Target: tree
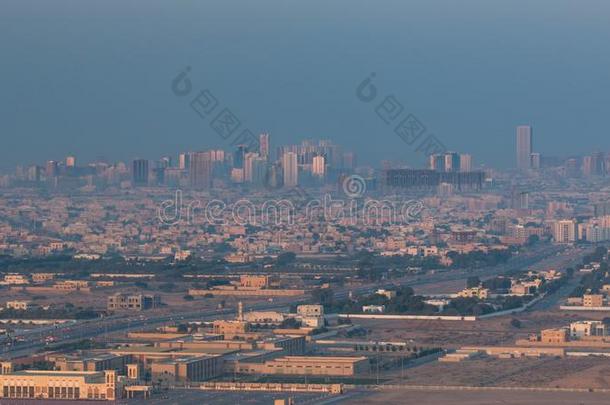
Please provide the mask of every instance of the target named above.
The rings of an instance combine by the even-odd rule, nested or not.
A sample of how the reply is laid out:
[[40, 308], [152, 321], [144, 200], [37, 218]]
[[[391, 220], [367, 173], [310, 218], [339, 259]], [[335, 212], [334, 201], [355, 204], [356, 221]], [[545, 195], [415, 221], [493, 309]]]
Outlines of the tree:
[[296, 259], [296, 254], [293, 252], [284, 252], [286, 253], [282, 253], [277, 257], [276, 262], [278, 266], [288, 265], [294, 263]]
[[530, 235], [527, 240], [526, 243], [527, 246], [532, 246], [539, 242], [539, 236], [537, 235]]
[[301, 323], [297, 320], [294, 318], [287, 318], [282, 322], [281, 327], [287, 329], [296, 329], [300, 327], [301, 325]]

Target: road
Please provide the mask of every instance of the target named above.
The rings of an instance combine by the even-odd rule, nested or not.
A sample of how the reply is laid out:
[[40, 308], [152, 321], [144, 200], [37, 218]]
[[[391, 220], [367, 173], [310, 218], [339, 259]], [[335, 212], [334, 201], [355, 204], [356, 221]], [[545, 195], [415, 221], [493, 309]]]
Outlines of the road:
[[[55, 344], [72, 343], [85, 339], [98, 337], [117, 332], [126, 331], [135, 328], [142, 329], [155, 327], [170, 323], [195, 320], [209, 321], [222, 317], [233, 316], [236, 312], [233, 307], [221, 310], [205, 311], [200, 310], [177, 314], [151, 315], [147, 314], [129, 315], [118, 315], [100, 319], [76, 321], [72, 323], [42, 328], [24, 332], [13, 337], [24, 341], [11, 345], [3, 344], [2, 358], [9, 359], [30, 355], [38, 350], [46, 347], [44, 339], [49, 336], [54, 339]], [[336, 290], [335, 295], [337, 299], [346, 298], [350, 292], [356, 295], [370, 293], [379, 288], [390, 288], [397, 285], [412, 286], [431, 284], [443, 281], [462, 280], [474, 275], [483, 278], [531, 267], [541, 266], [545, 268], [553, 267], [557, 268], [569, 258], [573, 258], [575, 253], [572, 249], [564, 246], [542, 245], [535, 250], [513, 257], [505, 264], [472, 270], [445, 270], [419, 276], [412, 275], [390, 281], [366, 285], [354, 288], [343, 288]], [[308, 302], [308, 297], [291, 298], [277, 299], [273, 302], [262, 302], [248, 307], [254, 310], [284, 310], [291, 304]]]

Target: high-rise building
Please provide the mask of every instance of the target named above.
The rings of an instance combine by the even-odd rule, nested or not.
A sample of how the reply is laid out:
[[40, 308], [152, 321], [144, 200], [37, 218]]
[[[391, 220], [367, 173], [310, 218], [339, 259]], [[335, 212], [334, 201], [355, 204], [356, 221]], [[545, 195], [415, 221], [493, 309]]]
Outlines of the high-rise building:
[[582, 171], [584, 176], [592, 176], [594, 173], [594, 164], [593, 157], [591, 156], [584, 156], [583, 158]]
[[529, 193], [527, 192], [522, 192], [520, 193], [519, 194], [519, 208], [522, 209], [529, 209]]
[[43, 171], [43, 168], [35, 165], [33, 166], [28, 167], [26, 177], [28, 181], [33, 181], [37, 182], [41, 180], [41, 176]]
[[344, 163], [344, 155], [338, 146], [327, 140], [320, 140], [316, 142], [311, 140], [307, 140], [298, 145], [285, 145], [277, 148], [277, 155], [280, 160], [282, 159], [285, 153], [290, 152], [297, 154], [297, 161], [299, 165], [308, 165], [312, 164], [313, 157], [321, 155], [325, 157], [326, 166], [334, 169], [338, 169], [342, 167]]
[[245, 154], [244, 161], [244, 167], [243, 165], [244, 173], [244, 182], [245, 182], [249, 183], [253, 181], [253, 164], [255, 160], [259, 158], [259, 154], [255, 152], [249, 152]]
[[225, 151], [221, 149], [216, 149], [218, 150], [211, 150], [210, 152], [211, 160], [214, 162], [220, 162], [220, 163], [224, 162], [225, 158]]
[[605, 175], [606, 171], [606, 160], [604, 154], [601, 152], [597, 152], [583, 158], [582, 171], [585, 176], [601, 176]]
[[47, 160], [45, 174], [47, 178], [56, 177], [58, 174], [58, 163], [57, 161], [49, 160], [48, 162]]
[[433, 154], [429, 156], [429, 169], [431, 170], [444, 172], [445, 170], [445, 156], [442, 154]]
[[540, 153], [531, 153], [530, 158], [530, 167], [533, 169], [540, 169], [541, 165], [541, 157]]
[[179, 154], [179, 160], [178, 165], [179, 169], [184, 170], [188, 170], [190, 166], [190, 161], [191, 153], [183, 153]]
[[444, 165], [445, 167], [445, 171], [449, 172], [454, 171], [459, 171], [460, 169], [460, 156], [458, 153], [452, 152], [447, 152], [444, 156], [445, 161]]
[[599, 176], [601, 176], [605, 175], [606, 170], [605, 165], [605, 157], [603, 153], [601, 152], [596, 152], [591, 155], [591, 169], [592, 175]]
[[168, 156], [163, 156], [157, 163], [157, 167], [168, 168], [172, 166], [172, 158]]
[[252, 165], [252, 170], [251, 181], [253, 185], [258, 186], [262, 186], [265, 184], [267, 173], [267, 169], [268, 161], [263, 157], [258, 157], [253, 160]]
[[66, 159], [66, 167], [74, 167], [75, 165], [76, 158], [73, 156], [67, 156]]
[[269, 158], [269, 154], [270, 146], [269, 142], [270, 138], [268, 133], [261, 133], [259, 136], [259, 155], [264, 158], [267, 159]]
[[462, 156], [465, 156], [464, 164], [469, 164], [466, 160], [470, 158], [470, 155], [461, 155], [455, 152], [448, 152], [441, 154], [433, 154], [429, 156], [428, 165], [430, 170], [442, 172], [454, 172], [462, 171]]
[[316, 156], [313, 158], [312, 167], [312, 174], [315, 176], [324, 177], [325, 173], [325, 160], [324, 156]]
[[149, 164], [148, 160], [144, 159], [137, 159], [133, 161], [132, 168], [132, 177], [134, 186], [144, 186], [148, 185], [149, 177]]
[[238, 145], [236, 150], [233, 155], [233, 166], [234, 168], [243, 169], [244, 165], [245, 154], [249, 151], [248, 150], [247, 146], [243, 145]]
[[472, 171], [472, 156], [468, 154], [460, 154], [460, 171], [463, 172], [468, 172]]
[[572, 220], [558, 220], [553, 225], [553, 238], [556, 243], [571, 243], [577, 241], [577, 225], [576, 221]]
[[162, 159], [156, 162], [155, 167], [153, 170], [154, 178], [157, 184], [162, 185], [160, 184], [165, 184], [165, 177], [167, 170], [171, 168], [171, 157], [165, 157], [160, 158]]
[[194, 152], [191, 157], [189, 172], [189, 180], [191, 188], [200, 189], [207, 189], [211, 187], [212, 179], [212, 161], [210, 151], [204, 152]]
[[530, 168], [532, 149], [533, 140], [532, 137], [532, 130], [531, 126], [524, 125], [526, 126], [518, 126], [516, 136], [516, 152], [517, 168], [521, 170], [526, 170]]
[[580, 173], [578, 160], [573, 158], [571, 158], [565, 161], [565, 175], [569, 177], [577, 177]]
[[282, 158], [283, 177], [284, 187], [294, 187], [298, 185], [298, 167], [297, 154], [293, 152], [285, 152]]

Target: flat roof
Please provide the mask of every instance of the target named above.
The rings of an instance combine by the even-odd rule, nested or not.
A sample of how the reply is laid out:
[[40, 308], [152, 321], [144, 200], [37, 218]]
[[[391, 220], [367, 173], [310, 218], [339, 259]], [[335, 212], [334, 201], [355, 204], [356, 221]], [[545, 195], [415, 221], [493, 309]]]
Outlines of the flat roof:
[[216, 355], [236, 352], [238, 349], [213, 348], [205, 348], [200, 350], [194, 349], [186, 349], [163, 347], [152, 347], [148, 346], [146, 347], [142, 347], [132, 348], [128, 347], [124, 348], [110, 349], [109, 352], [113, 353], [136, 354], [148, 354], [171, 355]]
[[184, 363], [188, 363], [205, 359], [209, 359], [214, 358], [219, 356], [209, 355], [211, 356], [204, 355], [200, 355], [202, 356], [197, 356], [181, 357], [173, 359], [166, 359], [156, 363], [159, 364], [169, 364]]
[[68, 371], [46, 370], [21, 370], [7, 375], [36, 375], [61, 376], [93, 376], [103, 374], [103, 371]]
[[287, 362], [291, 361], [306, 362], [326, 362], [330, 361], [335, 362], [341, 362], [350, 363], [368, 359], [364, 356], [354, 357], [347, 357], [325, 356], [283, 356], [275, 359], [272, 361], [283, 361]]

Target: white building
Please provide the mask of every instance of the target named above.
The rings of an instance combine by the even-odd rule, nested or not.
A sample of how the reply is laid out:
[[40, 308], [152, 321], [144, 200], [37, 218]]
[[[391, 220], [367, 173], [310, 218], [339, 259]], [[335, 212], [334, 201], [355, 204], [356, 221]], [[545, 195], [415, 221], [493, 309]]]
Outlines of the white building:
[[606, 325], [604, 325], [602, 321], [578, 321], [570, 324], [570, 337], [573, 339], [580, 339], [584, 337], [595, 336], [608, 336], [608, 329]]

